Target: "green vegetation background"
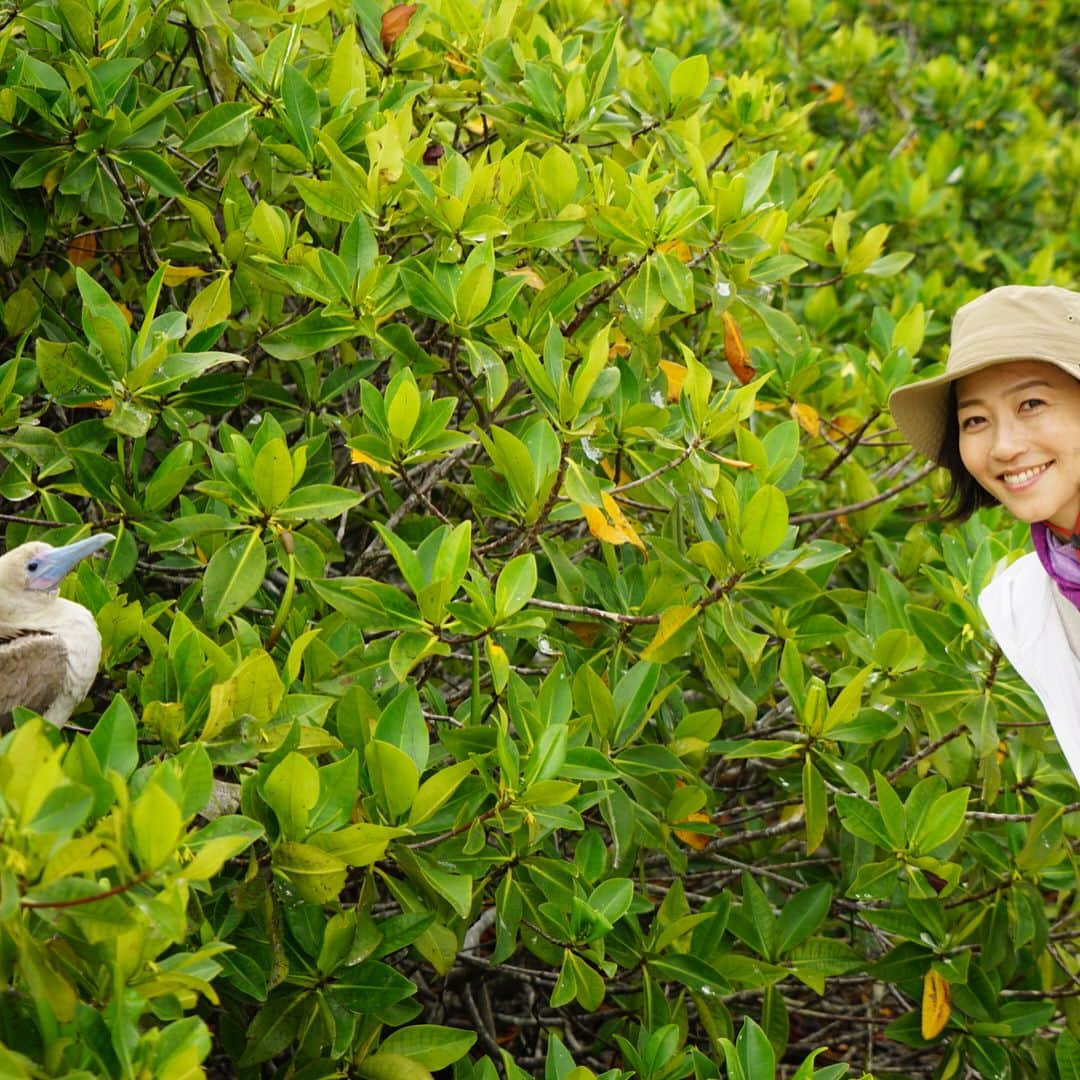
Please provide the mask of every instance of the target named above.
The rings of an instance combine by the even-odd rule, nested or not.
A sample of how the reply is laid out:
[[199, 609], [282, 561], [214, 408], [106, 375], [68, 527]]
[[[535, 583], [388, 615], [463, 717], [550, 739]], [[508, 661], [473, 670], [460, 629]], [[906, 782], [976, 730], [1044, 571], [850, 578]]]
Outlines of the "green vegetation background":
[[1000, 282], [1076, 284], [1078, 239], [1077, 14], [1067, 2], [432, 0], [415, 8], [345, 0], [0, 0], [0, 261], [4, 269], [0, 379], [0, 510], [6, 545], [106, 528], [118, 535], [106, 561], [81, 567], [69, 591], [98, 615], [106, 652], [94, 697], [62, 734], [25, 715], [0, 747], [0, 1073], [9, 1077], [523, 1079], [833, 1076], [1080, 1078], [1076, 787], [1032, 696], [1002, 661], [973, 602], [995, 565], [1026, 538], [994, 512], [945, 532], [925, 516], [943, 491], [890, 424], [888, 390], [941, 361], [955, 307]]

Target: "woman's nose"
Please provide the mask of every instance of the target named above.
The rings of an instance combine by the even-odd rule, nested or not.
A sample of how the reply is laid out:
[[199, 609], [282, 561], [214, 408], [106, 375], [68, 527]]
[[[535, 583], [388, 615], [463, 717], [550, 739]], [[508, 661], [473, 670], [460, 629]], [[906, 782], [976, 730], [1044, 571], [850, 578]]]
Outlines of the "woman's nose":
[[1012, 418], [1004, 418], [995, 423], [993, 430], [993, 443], [992, 452], [997, 459], [1007, 461], [1015, 458], [1027, 449], [1027, 442], [1023, 425]]

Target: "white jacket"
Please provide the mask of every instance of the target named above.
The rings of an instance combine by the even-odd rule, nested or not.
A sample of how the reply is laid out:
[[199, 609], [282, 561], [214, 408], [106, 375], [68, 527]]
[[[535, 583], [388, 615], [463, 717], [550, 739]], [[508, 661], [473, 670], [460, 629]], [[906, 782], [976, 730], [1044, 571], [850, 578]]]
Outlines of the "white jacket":
[[1080, 776], [1080, 612], [1062, 596], [1044, 569], [1035, 552], [1021, 558], [995, 577], [979, 596], [978, 603], [998, 644], [1015, 669], [1041, 700], [1063, 753], [1076, 777]]

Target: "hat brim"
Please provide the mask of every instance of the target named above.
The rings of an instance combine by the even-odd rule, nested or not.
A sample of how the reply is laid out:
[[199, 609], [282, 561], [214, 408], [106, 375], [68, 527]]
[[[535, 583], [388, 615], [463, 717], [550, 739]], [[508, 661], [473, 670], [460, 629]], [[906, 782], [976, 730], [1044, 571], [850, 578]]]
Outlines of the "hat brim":
[[940, 375], [896, 389], [890, 394], [889, 405], [894, 420], [913, 448], [940, 465], [948, 425], [949, 387], [960, 378], [1002, 363], [1032, 361], [1050, 363], [1080, 381], [1080, 368], [1077, 363], [1063, 360], [1059, 356], [1039, 355], [1037, 349], [1019, 356], [1014, 352], [998, 356], [981, 356], [979, 361], [957, 367]]

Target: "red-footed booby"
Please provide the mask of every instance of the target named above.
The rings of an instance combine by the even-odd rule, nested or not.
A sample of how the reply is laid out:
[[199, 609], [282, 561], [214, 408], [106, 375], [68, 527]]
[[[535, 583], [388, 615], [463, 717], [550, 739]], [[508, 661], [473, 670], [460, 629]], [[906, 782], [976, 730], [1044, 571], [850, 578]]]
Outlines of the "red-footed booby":
[[28, 542], [0, 556], [0, 728], [9, 728], [11, 711], [18, 705], [33, 709], [55, 725], [62, 725], [85, 697], [97, 673], [101, 655], [101, 638], [93, 616], [85, 607], [58, 596], [57, 591], [64, 578], [84, 558], [116, 539], [104, 533], [58, 548], [42, 542]]

